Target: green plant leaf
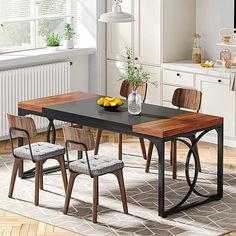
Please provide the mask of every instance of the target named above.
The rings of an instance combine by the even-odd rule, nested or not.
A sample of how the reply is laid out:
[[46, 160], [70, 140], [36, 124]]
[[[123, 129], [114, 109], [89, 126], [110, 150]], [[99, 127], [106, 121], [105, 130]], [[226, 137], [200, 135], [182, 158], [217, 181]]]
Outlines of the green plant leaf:
[[119, 80], [127, 81], [128, 83], [132, 84], [133, 88], [136, 89], [144, 83], [149, 83], [155, 85], [153, 86], [157, 86], [157, 81], [153, 82], [150, 81], [150, 75], [147, 71], [143, 69], [142, 65], [136, 65], [136, 60], [134, 57], [133, 51], [132, 49], [127, 47], [126, 49], [126, 53], [125, 57], [123, 54], [122, 59], [126, 61], [126, 66], [124, 71], [121, 76]]
[[46, 39], [46, 42], [47, 46], [60, 46], [60, 38], [58, 34], [52, 33], [53, 34], [49, 34]]

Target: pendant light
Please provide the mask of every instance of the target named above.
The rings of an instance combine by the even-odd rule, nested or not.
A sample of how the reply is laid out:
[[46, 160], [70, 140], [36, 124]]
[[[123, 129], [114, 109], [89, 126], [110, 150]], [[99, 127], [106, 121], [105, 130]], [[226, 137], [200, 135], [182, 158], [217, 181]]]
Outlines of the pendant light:
[[128, 13], [123, 12], [120, 3], [123, 1], [121, 0], [115, 0], [114, 4], [112, 8], [112, 12], [105, 13], [101, 15], [99, 20], [100, 22], [109, 23], [123, 23], [130, 22], [134, 21], [134, 16]]

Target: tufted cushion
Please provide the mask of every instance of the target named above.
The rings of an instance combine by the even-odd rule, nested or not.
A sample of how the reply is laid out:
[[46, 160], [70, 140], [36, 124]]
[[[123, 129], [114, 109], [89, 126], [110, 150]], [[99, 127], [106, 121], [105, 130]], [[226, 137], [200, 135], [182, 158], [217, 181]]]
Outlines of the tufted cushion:
[[[120, 169], [124, 167], [124, 165], [123, 161], [110, 158], [111, 157], [106, 157], [98, 155], [99, 156], [93, 156], [89, 157], [89, 161], [92, 175], [94, 176], [98, 176], [106, 174]], [[78, 173], [87, 174], [89, 175], [89, 172], [86, 158], [82, 158], [84, 159], [77, 160], [70, 163], [70, 166], [71, 170]]]
[[[60, 145], [48, 143], [46, 142], [38, 142], [31, 144], [32, 151], [34, 159], [35, 160], [45, 160], [54, 157], [62, 155], [66, 154], [65, 153], [65, 148]], [[26, 159], [31, 159], [30, 151], [29, 149], [29, 145], [25, 145], [14, 149], [14, 154], [18, 157], [20, 157]]]

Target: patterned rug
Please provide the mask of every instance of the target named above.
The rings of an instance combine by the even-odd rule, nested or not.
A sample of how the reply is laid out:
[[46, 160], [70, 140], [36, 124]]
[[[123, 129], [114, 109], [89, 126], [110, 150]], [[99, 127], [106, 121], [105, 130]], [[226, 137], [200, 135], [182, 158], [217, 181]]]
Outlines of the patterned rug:
[[[164, 219], [159, 217], [157, 213], [158, 208], [157, 199], [157, 181], [158, 165], [156, 160], [153, 156], [152, 164], [149, 175], [144, 172], [145, 161], [139, 156], [124, 155], [125, 168], [124, 169], [124, 176], [128, 201], [129, 215], [123, 214], [118, 187], [117, 180], [114, 175], [108, 175], [100, 177], [100, 195], [98, 213], [98, 224], [93, 224], [91, 219], [92, 213], [92, 181], [90, 177], [83, 175], [77, 177], [68, 214], [67, 216], [63, 215], [62, 211], [64, 203], [64, 194], [62, 180], [61, 176], [59, 172], [44, 176], [44, 191], [40, 191], [40, 207], [33, 206], [34, 192], [34, 179], [24, 180], [17, 178], [14, 194], [14, 199], [9, 199], [7, 195], [13, 160], [11, 157], [0, 157], [0, 208], [32, 218], [85, 235], [162, 235], [177, 235], [181, 236], [188, 235], [219, 235], [236, 229], [236, 175], [225, 170], [224, 179], [224, 197], [222, 200], [209, 203], [168, 217]], [[167, 199], [165, 203], [167, 207], [171, 206], [181, 200], [188, 188], [186, 184], [184, 172], [184, 163], [178, 163], [178, 179], [173, 181], [171, 168], [167, 159], [166, 166], [166, 195]], [[198, 189], [203, 193], [215, 193], [216, 189], [215, 184], [216, 180], [215, 172], [215, 168], [203, 165], [203, 171], [199, 176], [199, 180]], [[117, 153], [117, 145], [107, 144], [103, 144], [99, 152], [111, 156]], [[139, 150], [125, 150], [126, 153], [138, 154]], [[196, 200], [198, 197], [193, 195], [189, 201]], [[26, 163], [29, 168], [32, 164]]]

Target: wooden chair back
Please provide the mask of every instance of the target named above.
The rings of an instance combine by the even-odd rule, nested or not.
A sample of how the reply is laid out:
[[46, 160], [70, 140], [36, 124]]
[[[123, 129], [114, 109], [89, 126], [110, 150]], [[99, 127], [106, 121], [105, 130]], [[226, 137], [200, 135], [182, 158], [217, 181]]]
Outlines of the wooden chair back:
[[199, 112], [201, 105], [202, 94], [199, 90], [189, 89], [179, 88], [174, 91], [174, 92], [172, 100], [172, 104], [180, 109], [181, 108], [189, 109], [194, 111]]
[[[120, 94], [123, 98], [124, 96], [127, 100], [129, 94], [132, 92], [133, 88], [133, 86], [129, 83], [127, 81], [123, 81], [121, 85], [120, 92]], [[141, 95], [142, 101], [145, 102], [147, 90], [147, 83], [143, 83], [142, 85], [137, 88], [137, 92]]]
[[13, 138], [15, 137], [19, 137], [26, 138], [27, 136], [25, 132], [23, 131], [19, 131], [22, 130], [24, 130], [28, 132], [30, 138], [31, 138], [37, 135], [37, 131], [34, 120], [33, 119], [29, 117], [17, 116], [9, 114], [7, 114], [9, 126], [9, 128], [13, 128], [20, 129], [20, 130], [18, 130], [12, 129], [12, 131], [11, 133]]
[[[94, 150], [95, 146], [95, 143], [93, 135], [91, 131], [84, 129], [77, 128], [65, 126], [63, 129], [64, 138], [65, 142], [68, 141], [70, 141], [84, 144], [85, 145], [86, 145], [88, 151], [90, 150]], [[70, 143], [68, 147], [69, 147], [70, 150], [86, 151], [84, 146], [78, 144]]]

